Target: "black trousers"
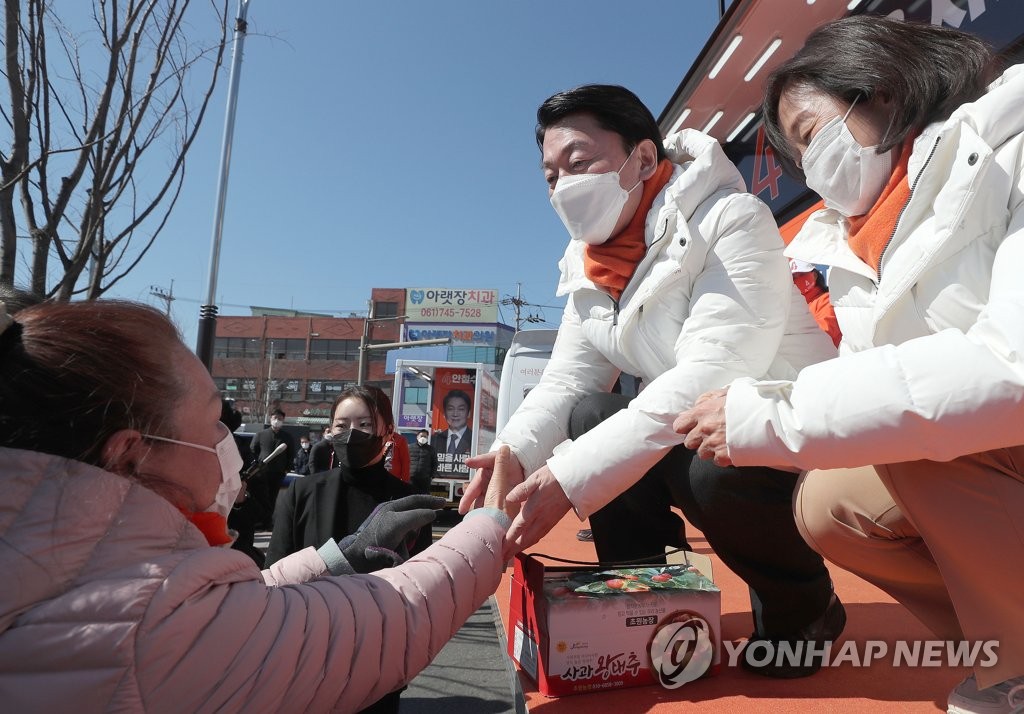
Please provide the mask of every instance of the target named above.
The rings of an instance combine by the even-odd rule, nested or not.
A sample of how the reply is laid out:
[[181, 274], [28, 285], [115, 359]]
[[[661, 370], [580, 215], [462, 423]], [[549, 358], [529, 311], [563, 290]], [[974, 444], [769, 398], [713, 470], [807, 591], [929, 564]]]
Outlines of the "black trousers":
[[[633, 486], [589, 517], [598, 557], [601, 561], [648, 559], [663, 563], [665, 546], [677, 547], [685, 542], [681, 521], [670, 506], [680, 507], [687, 520], [702, 532], [718, 557], [749, 586], [755, 632], [757, 636], [784, 639], [819, 617], [827, 608], [833, 588], [822, 558], [805, 543], [797, 529], [792, 512], [792, 497], [799, 475], [763, 467], [720, 467], [680, 445], [674, 448]], [[631, 399], [617, 394], [594, 394], [581, 401], [570, 416], [570, 436], [573, 440], [625, 407]]]

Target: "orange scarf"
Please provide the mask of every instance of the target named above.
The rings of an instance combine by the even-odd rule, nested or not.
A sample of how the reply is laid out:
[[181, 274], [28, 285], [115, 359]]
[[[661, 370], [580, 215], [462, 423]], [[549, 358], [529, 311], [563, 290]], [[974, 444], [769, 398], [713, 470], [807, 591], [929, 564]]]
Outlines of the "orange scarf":
[[850, 226], [848, 238], [848, 245], [857, 257], [878, 271], [882, 254], [891, 237], [897, 221], [910, 196], [910, 188], [908, 178], [908, 165], [914, 138], [910, 136], [902, 146], [899, 161], [876, 203], [865, 215], [849, 219]]
[[673, 172], [673, 164], [665, 158], [659, 165], [651, 178], [644, 182], [641, 201], [633, 217], [619, 235], [600, 245], [586, 245], [584, 253], [584, 269], [586, 277], [599, 287], [605, 289], [617, 302], [646, 251], [645, 230], [646, 219], [656, 196], [668, 182]]
[[205, 537], [210, 546], [218, 546], [231, 543], [233, 539], [229, 533], [226, 519], [218, 513], [210, 512], [189, 512], [179, 508], [179, 510], [187, 520], [199, 529]]

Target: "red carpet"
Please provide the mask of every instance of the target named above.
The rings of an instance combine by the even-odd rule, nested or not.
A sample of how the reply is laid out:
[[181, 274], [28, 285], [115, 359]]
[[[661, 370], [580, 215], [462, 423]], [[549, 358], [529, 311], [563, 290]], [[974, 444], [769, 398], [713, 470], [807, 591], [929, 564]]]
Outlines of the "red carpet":
[[[810, 678], [795, 680], [771, 680], [729, 666], [723, 649], [723, 667], [717, 676], [695, 681], [673, 691], [656, 685], [552, 699], [539, 694], [533, 681], [519, 673], [529, 711], [545, 714], [611, 712], [795, 712], [944, 712], [948, 692], [969, 672], [965, 669], [945, 667], [922, 668], [892, 667], [893, 641], [927, 639], [930, 633], [902, 607], [878, 589], [846, 571], [830, 565], [836, 591], [846, 608], [849, 622], [837, 647], [850, 638], [862, 646], [867, 639], [888, 641], [890, 654], [865, 668], [846, 663], [834, 668], [825, 668]], [[740, 641], [753, 631], [747, 587], [714, 556], [700, 532], [688, 526], [688, 540], [696, 552], [712, 555], [715, 581], [722, 591], [722, 638]], [[595, 560], [594, 544], [577, 541], [575, 532], [587, 526], [570, 513], [531, 551], [586, 561]], [[495, 596], [507, 629], [510, 567]]]

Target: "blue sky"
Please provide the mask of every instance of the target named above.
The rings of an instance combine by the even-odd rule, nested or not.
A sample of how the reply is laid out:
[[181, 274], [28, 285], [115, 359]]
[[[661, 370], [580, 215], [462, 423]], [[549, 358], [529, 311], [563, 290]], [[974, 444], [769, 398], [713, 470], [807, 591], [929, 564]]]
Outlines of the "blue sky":
[[[533, 134], [536, 106], [554, 92], [588, 82], [623, 84], [633, 90], [658, 116], [718, 22], [718, 0], [619, 0], [418, 1], [252, 0], [241, 82], [218, 287], [221, 314], [247, 314], [251, 304], [329, 312], [363, 311], [372, 287], [497, 288], [501, 296], [514, 294], [518, 281], [527, 302], [556, 306], [557, 264], [568, 238], [548, 202]], [[170, 222], [144, 261], [109, 295], [153, 302], [150, 285], [174, 289], [173, 315], [193, 347], [199, 306], [204, 298], [227, 83], [226, 67], [208, 118], [190, 157], [185, 188]], [[548, 321], [557, 325], [560, 309], [540, 310]]]

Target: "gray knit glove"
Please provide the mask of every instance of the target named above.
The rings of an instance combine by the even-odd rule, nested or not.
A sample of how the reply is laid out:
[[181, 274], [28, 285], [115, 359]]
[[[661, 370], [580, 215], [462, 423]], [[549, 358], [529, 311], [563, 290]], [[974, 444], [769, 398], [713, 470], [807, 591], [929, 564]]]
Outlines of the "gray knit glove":
[[380, 504], [360, 526], [357, 531], [338, 542], [338, 547], [354, 573], [367, 573], [401, 564], [408, 555], [408, 546], [420, 529], [434, 521], [436, 517], [436, 510], [445, 504], [445, 498], [424, 495], [414, 495]]

